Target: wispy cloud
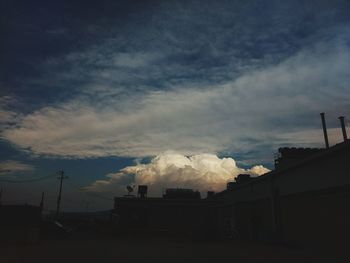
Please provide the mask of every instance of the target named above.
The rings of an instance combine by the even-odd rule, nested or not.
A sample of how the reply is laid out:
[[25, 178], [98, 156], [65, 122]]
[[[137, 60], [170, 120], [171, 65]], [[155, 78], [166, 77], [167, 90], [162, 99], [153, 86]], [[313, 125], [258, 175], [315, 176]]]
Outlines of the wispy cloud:
[[[177, 86], [170, 90], [146, 91], [126, 96], [113, 97], [103, 96], [93, 100], [89, 96], [81, 95], [59, 105], [44, 107], [26, 116], [17, 123], [16, 127], [10, 127], [2, 132], [1, 137], [36, 154], [79, 158], [109, 156], [130, 156], [135, 157], [154, 156], [168, 150], [173, 150], [189, 155], [202, 153], [239, 152], [252, 150], [257, 144], [269, 141], [271, 147], [288, 142], [280, 134], [311, 129], [319, 126], [319, 112], [323, 111], [350, 116], [350, 110], [348, 86], [350, 78], [348, 71], [350, 67], [350, 49], [341, 40], [329, 43], [316, 45], [311, 49], [306, 49], [276, 65], [250, 71], [237, 78], [218, 85], [198, 86]], [[102, 95], [106, 91], [97, 89]], [[313, 143], [305, 142], [305, 146]], [[318, 144], [322, 144], [321, 138]]]
[[19, 122], [22, 115], [21, 113], [14, 111], [12, 106], [16, 104], [17, 102], [15, 98], [11, 96], [7, 95], [3, 96], [0, 96], [0, 130], [3, 130], [12, 126]]
[[[2, 124], [0, 137], [36, 155], [55, 156], [66, 158], [83, 158], [109, 156], [128, 156], [135, 157], [154, 156], [171, 149], [187, 155], [206, 153], [238, 153], [245, 155], [242, 161], [249, 163], [253, 160], [267, 160], [275, 147], [293, 142], [289, 134], [302, 146], [322, 146], [322, 138], [299, 139], [301, 134], [319, 127], [318, 113], [324, 111], [334, 120], [338, 114], [350, 116], [349, 87], [350, 52], [347, 8], [348, 2], [339, 0], [336, 5], [323, 0], [321, 5], [305, 1], [301, 9], [299, 2], [291, 1], [281, 4], [277, 1], [267, 5], [255, 0], [244, 4], [240, 1], [228, 1], [218, 4], [211, 1], [202, 1], [201, 5], [195, 2], [189, 1], [179, 3], [163, 2], [153, 9], [135, 9], [127, 20], [104, 17], [112, 26], [108, 28], [93, 23], [79, 24], [79, 28], [97, 38], [80, 44], [78, 48], [62, 48], [61, 53], [51, 53], [33, 67], [41, 74], [17, 78], [19, 86], [17, 96], [30, 101], [25, 113], [13, 106], [0, 109]], [[54, 42], [60, 34], [68, 41], [71, 37], [72, 31], [62, 25], [45, 30], [47, 39], [53, 34]], [[331, 122], [329, 127], [334, 128], [336, 123]]]
[[17, 173], [31, 172], [35, 170], [34, 166], [20, 162], [21, 161], [11, 160], [8, 160], [0, 162], [0, 176], [3, 175], [9, 175]]
[[[73, 41], [66, 49], [64, 45], [58, 49], [67, 51], [48, 55], [41, 62], [32, 65], [40, 74], [16, 79], [21, 83], [21, 89], [36, 92], [45, 89], [46, 95], [58, 100], [84, 92], [99, 97], [104, 95], [94, 91], [93, 87], [107, 91], [106, 96], [119, 96], [121, 91], [131, 93], [141, 93], [151, 90], [164, 90], [179, 86], [202, 85], [224, 83], [248, 71], [269, 65], [279, 63], [302, 48], [311, 44], [334, 38], [338, 30], [347, 26], [347, 1], [338, 0], [336, 4], [325, 1], [317, 4], [307, 1], [296, 2], [294, 1], [274, 2], [265, 5], [258, 1], [250, 1], [244, 4], [240, 1], [201, 1], [200, 5], [195, 0], [177, 3], [173, 1], [160, 3], [152, 8], [134, 8], [125, 20], [117, 17], [118, 12], [124, 12], [117, 7], [116, 14], [102, 17], [110, 26], [90, 23], [79, 26], [79, 30], [94, 40], [86, 41], [84, 36], [80, 41], [72, 28], [65, 28], [61, 24], [47, 30], [51, 32], [61, 32], [65, 35], [60, 39]], [[51, 38], [45, 36], [45, 41], [57, 42], [56, 33]], [[35, 41], [40, 41], [42, 33], [40, 30]]]

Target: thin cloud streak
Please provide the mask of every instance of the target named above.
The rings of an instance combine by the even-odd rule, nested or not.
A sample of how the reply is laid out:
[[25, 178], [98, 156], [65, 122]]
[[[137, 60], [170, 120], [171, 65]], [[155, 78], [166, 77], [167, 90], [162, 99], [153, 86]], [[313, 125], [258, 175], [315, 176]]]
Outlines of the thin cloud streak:
[[8, 160], [0, 162], [0, 176], [7, 175], [11, 175], [17, 173], [33, 172], [35, 170], [34, 166], [20, 162], [21, 161], [11, 160]]

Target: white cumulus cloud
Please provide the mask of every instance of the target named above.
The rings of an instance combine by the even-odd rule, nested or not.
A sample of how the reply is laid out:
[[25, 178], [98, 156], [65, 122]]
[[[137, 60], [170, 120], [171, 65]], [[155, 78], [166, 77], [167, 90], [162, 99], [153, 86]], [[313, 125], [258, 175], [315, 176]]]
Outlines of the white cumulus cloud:
[[260, 165], [248, 169], [244, 169], [237, 166], [235, 160], [231, 158], [220, 158], [213, 154], [199, 154], [188, 157], [178, 153], [168, 151], [153, 158], [150, 163], [146, 164], [139, 163], [133, 166], [129, 166], [122, 169], [116, 173], [108, 174], [106, 180], [99, 180], [84, 189], [88, 191], [99, 192], [109, 192], [117, 194], [121, 194], [125, 193], [125, 188], [128, 184], [141, 185], [149, 185], [149, 190], [151, 195], [160, 195], [163, 189], [168, 188], [191, 188], [202, 192], [209, 191], [221, 191], [225, 189], [227, 182], [233, 181], [236, 176], [242, 173], [249, 174], [256, 176], [269, 172], [270, 170]]

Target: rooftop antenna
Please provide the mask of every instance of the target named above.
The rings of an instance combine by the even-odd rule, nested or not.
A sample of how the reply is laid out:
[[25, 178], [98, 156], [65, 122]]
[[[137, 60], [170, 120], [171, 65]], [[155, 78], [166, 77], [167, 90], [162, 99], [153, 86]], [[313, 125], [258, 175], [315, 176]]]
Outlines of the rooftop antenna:
[[126, 187], [129, 195], [131, 194], [132, 191], [133, 193], [133, 187], [132, 187], [129, 185]]

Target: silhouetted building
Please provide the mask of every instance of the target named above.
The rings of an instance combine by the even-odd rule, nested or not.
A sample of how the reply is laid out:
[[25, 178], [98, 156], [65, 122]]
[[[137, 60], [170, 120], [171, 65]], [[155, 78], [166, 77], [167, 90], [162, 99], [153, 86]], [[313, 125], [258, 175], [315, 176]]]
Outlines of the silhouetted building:
[[200, 192], [198, 191], [193, 191], [192, 189], [176, 188], [169, 188], [167, 189], [166, 190], [164, 195], [163, 193], [163, 198], [168, 199], [200, 199], [201, 197]]
[[146, 198], [147, 197], [148, 187], [145, 185], [139, 185], [138, 188], [138, 197], [142, 198]]
[[278, 155], [276, 159], [275, 160], [275, 169], [278, 169], [285, 168], [292, 165], [301, 160], [303, 160], [310, 156], [314, 155], [316, 153], [323, 151], [323, 149], [315, 148], [296, 148], [294, 147], [290, 148], [288, 147], [278, 148]]
[[120, 223], [125, 229], [137, 227], [152, 230], [159, 230], [177, 233], [183, 232], [205, 237], [231, 238], [264, 241], [274, 241], [303, 246], [318, 246], [322, 245], [345, 246], [350, 235], [350, 177], [348, 165], [350, 158], [350, 139], [326, 149], [292, 148], [280, 148], [275, 170], [257, 177], [252, 177], [246, 174], [239, 175], [234, 182], [228, 182], [226, 190], [218, 193], [210, 193], [206, 199], [200, 199], [200, 194], [190, 189], [167, 189], [162, 198], [115, 198], [115, 211], [120, 219]]
[[38, 242], [40, 233], [41, 213], [42, 209], [38, 206], [26, 205], [0, 205], [0, 241], [8, 243], [29, 243]]
[[350, 234], [350, 211], [349, 207], [350, 199], [350, 176], [348, 170], [348, 164], [350, 160], [350, 140], [324, 150], [314, 149], [281, 148], [280, 151], [282, 155], [279, 159], [279, 164], [276, 170], [255, 178], [251, 178], [245, 182], [229, 184], [227, 190], [213, 195], [216, 202], [212, 208], [213, 213], [215, 213], [216, 223], [215, 229], [219, 236], [228, 236], [245, 239], [277, 241], [309, 246], [316, 245], [345, 245]]
[[119, 219], [119, 224], [125, 229], [142, 229], [153, 232], [171, 233], [181, 235], [188, 235], [201, 232], [203, 228], [207, 228], [208, 209], [207, 200], [200, 198], [200, 193], [191, 189], [171, 188], [166, 190], [162, 198], [141, 198], [115, 197], [114, 210]]
[[240, 174], [234, 179], [236, 180], [232, 182], [228, 182], [227, 185], [227, 189], [229, 189], [230, 190], [235, 188], [236, 186], [241, 184], [244, 183], [251, 181], [253, 179], [255, 179], [249, 174]]
[[207, 194], [207, 198], [210, 198], [214, 196], [215, 194], [215, 192], [213, 191], [208, 191]]

